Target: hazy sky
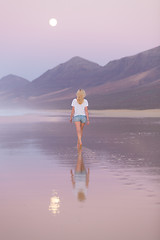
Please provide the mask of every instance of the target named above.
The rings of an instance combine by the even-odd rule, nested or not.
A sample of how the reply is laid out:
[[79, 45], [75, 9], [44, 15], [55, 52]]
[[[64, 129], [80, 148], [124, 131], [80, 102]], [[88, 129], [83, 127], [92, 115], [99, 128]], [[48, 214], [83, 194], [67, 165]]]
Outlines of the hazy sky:
[[[117, 59], [125, 56], [129, 56], [160, 45], [160, 0], [1, 0], [0, 5], [0, 78], [11, 73], [32, 80], [39, 76], [46, 71], [66, 61], [75, 56], [79, 56], [103, 65], [107, 64], [111, 60]], [[52, 27], [47, 23], [52, 16], [58, 20], [57, 27]]]

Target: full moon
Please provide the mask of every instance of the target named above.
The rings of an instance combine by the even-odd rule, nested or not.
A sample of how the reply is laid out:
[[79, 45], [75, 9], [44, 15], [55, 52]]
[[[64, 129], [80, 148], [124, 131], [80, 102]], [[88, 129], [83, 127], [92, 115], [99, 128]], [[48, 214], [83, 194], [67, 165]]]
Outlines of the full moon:
[[55, 27], [57, 24], [57, 20], [55, 18], [51, 18], [49, 21], [50, 26]]

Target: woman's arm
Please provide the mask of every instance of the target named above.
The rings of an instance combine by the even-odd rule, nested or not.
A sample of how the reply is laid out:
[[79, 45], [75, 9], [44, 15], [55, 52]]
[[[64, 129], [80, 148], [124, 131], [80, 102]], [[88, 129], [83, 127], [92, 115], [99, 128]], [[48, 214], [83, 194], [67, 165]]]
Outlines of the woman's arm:
[[88, 109], [89, 108], [85, 107], [85, 111], [87, 119], [87, 124], [88, 126], [90, 122], [89, 121], [89, 116]]
[[72, 119], [74, 115], [74, 112], [75, 110], [73, 106], [72, 109], [70, 118], [70, 122], [72, 122]]

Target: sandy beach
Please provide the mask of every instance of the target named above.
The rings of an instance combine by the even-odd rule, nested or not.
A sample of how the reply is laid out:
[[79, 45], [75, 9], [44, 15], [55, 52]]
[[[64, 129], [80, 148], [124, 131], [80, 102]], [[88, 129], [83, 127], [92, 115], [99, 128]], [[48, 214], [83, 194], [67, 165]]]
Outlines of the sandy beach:
[[91, 110], [91, 115], [95, 117], [97, 116], [100, 117], [108, 117], [125, 118], [160, 118], [160, 109], [141, 110], [129, 110], [126, 109], [122, 110]]

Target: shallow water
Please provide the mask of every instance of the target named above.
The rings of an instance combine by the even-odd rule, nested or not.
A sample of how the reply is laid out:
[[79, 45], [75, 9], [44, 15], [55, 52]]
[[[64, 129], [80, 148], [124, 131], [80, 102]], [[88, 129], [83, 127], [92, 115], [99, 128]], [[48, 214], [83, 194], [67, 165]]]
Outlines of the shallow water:
[[68, 119], [64, 116], [60, 122], [46, 123], [0, 124], [0, 210], [1, 214], [0, 239], [5, 240], [15, 239], [20, 240], [41, 240], [62, 239], [122, 240], [159, 240], [160, 236], [159, 224], [160, 214], [160, 119], [155, 119], [91, 118], [91, 124], [84, 129], [83, 146], [82, 151], [76, 151], [76, 134], [74, 125], [68, 123]]

